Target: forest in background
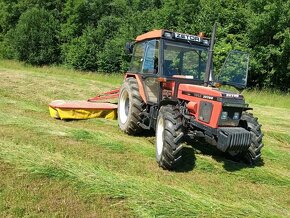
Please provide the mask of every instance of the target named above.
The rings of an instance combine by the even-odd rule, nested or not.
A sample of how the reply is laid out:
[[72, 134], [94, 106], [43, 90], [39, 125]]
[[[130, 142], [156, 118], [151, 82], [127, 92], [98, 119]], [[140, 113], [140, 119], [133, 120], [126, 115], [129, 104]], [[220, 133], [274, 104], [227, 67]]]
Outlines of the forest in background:
[[290, 1], [278, 0], [163, 0], [55, 0], [51, 1], [37, 0], [0, 0], [0, 58], [15, 59], [35, 65], [49, 65], [53, 64], [69, 66], [75, 69], [102, 72], [126, 72], [130, 58], [124, 52], [124, 46], [127, 41], [132, 41], [138, 35], [153, 29], [164, 29], [193, 34], [204, 32], [209, 36], [214, 22], [218, 22], [217, 41], [215, 48], [215, 66], [219, 69], [229, 51], [234, 49], [249, 52], [251, 57], [248, 83], [250, 87], [265, 88], [273, 88], [288, 92], [290, 88]]

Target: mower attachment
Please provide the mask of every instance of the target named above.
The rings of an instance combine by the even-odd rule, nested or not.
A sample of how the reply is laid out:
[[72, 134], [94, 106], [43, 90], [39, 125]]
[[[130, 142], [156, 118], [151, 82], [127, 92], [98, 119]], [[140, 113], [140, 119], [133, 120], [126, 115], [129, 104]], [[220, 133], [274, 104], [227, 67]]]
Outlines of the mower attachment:
[[112, 90], [108, 92], [106, 92], [100, 95], [98, 95], [95, 97], [88, 99], [88, 101], [92, 102], [99, 101], [103, 100], [114, 99], [118, 98], [119, 94], [120, 89], [119, 91], [119, 89], [114, 89], [116, 90]]
[[51, 102], [49, 105], [49, 109], [51, 117], [64, 120], [73, 119], [84, 119], [97, 118], [116, 119], [117, 117], [117, 105], [108, 103], [94, 103], [86, 101], [71, 101], [58, 100]]
[[100, 118], [113, 119], [117, 119], [117, 106], [116, 104], [100, 102], [101, 101], [105, 101], [109, 99], [114, 99], [118, 98], [119, 93], [119, 89], [113, 90], [89, 99], [86, 101], [72, 101], [58, 100], [54, 101], [49, 104], [49, 109], [51, 117], [59, 119], [64, 119], [68, 120], [73, 119], [81, 119]]

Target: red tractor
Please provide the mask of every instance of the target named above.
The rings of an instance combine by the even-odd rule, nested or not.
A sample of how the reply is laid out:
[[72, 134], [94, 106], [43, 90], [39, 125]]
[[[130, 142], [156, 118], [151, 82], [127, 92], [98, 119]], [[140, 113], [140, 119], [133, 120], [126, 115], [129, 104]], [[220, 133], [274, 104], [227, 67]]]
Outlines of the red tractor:
[[155, 30], [138, 36], [134, 43], [126, 43], [126, 50], [132, 54], [131, 66], [125, 76], [124, 82], [120, 90], [118, 105], [118, 123], [121, 130], [130, 135], [134, 135], [146, 130], [154, 129], [156, 133], [156, 160], [161, 168], [171, 170], [175, 169], [182, 160], [183, 140], [188, 136], [192, 138], [202, 137], [207, 142], [215, 146], [220, 150], [227, 153], [236, 158], [252, 164], [261, 156], [262, 138], [261, 126], [253, 115], [247, 111], [252, 109], [245, 102], [244, 97], [240, 94], [220, 89], [220, 85], [229, 85], [241, 90], [246, 87], [248, 71], [249, 54], [238, 51], [230, 52], [219, 74], [214, 78], [213, 59], [213, 51], [216, 29], [215, 25], [210, 39], [204, 37], [202, 33], [197, 36], [185, 34], [164, 30]]

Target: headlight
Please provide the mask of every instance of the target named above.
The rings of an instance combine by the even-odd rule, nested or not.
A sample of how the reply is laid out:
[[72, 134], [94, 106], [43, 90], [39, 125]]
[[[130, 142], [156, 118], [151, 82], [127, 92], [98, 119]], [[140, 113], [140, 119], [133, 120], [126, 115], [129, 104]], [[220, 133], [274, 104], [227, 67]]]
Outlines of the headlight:
[[238, 120], [240, 116], [239, 112], [235, 112], [233, 118], [233, 120]]
[[224, 111], [221, 113], [221, 118], [222, 120], [226, 120], [228, 117], [228, 112]]

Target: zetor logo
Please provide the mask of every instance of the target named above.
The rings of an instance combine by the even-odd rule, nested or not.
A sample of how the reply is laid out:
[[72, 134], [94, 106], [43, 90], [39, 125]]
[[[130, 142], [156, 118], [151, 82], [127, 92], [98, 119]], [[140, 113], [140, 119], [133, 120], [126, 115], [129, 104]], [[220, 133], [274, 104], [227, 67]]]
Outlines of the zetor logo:
[[226, 97], [235, 98], [239, 98], [239, 94], [228, 94], [227, 92]]
[[182, 39], [192, 41], [201, 42], [201, 38], [197, 36], [185, 34], [179, 33], [175, 33], [175, 38], [180, 39]]
[[208, 96], [204, 95], [203, 98], [206, 99], [213, 100], [213, 97], [212, 96]]

